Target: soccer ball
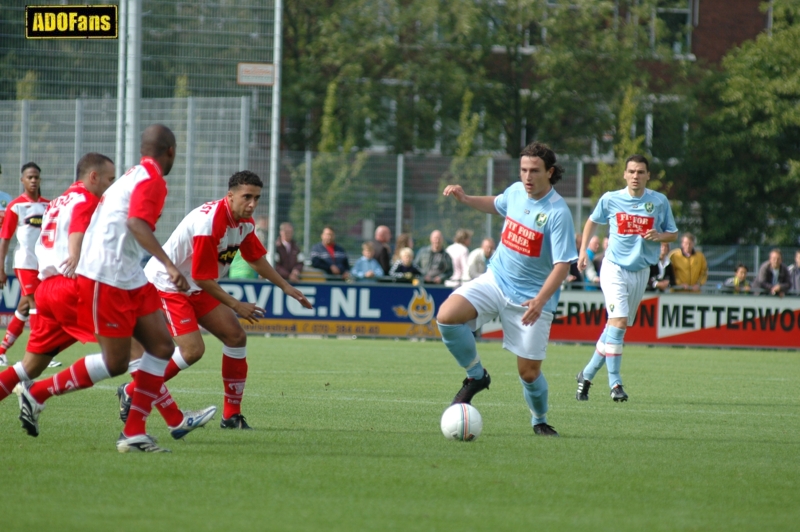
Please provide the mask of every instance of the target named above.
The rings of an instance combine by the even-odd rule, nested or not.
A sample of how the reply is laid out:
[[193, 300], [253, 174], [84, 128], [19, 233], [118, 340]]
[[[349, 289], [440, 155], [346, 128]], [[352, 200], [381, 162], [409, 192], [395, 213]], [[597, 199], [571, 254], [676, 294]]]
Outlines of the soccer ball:
[[444, 412], [441, 419], [441, 430], [445, 437], [450, 440], [467, 441], [472, 441], [478, 438], [482, 430], [482, 417], [476, 408], [469, 404], [463, 403], [457, 403], [447, 408]]

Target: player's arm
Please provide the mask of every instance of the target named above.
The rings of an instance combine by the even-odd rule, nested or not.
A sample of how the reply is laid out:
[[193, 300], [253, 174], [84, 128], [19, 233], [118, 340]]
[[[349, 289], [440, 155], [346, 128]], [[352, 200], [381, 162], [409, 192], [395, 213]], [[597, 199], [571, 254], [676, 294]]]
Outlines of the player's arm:
[[82, 243], [85, 233], [83, 232], [71, 232], [68, 237], [68, 257], [61, 265], [62, 274], [66, 277], [74, 279], [76, 276], [75, 271], [80, 258]]
[[0, 287], [4, 286], [7, 280], [7, 276], [5, 272], [5, 262], [9, 247], [10, 247], [10, 239], [0, 238]]
[[264, 315], [265, 311], [261, 308], [252, 303], [244, 302], [240, 301], [233, 297], [220, 287], [216, 279], [194, 279], [194, 282], [204, 291], [225, 305], [229, 307], [239, 316], [251, 323], [256, 323], [258, 319]]
[[654, 229], [650, 229], [643, 236], [645, 240], [657, 242], [663, 242], [670, 243], [676, 241], [678, 236], [678, 232], [659, 232]]
[[149, 223], [143, 219], [136, 217], [129, 217], [126, 222], [126, 226], [142, 248], [158, 260], [164, 265], [171, 280], [177, 289], [184, 292], [188, 290], [189, 286], [187, 281], [164, 251], [154, 234]]
[[10, 242], [16, 230], [18, 222], [18, 217], [15, 210], [10, 203], [6, 209], [0, 230], [0, 287], [4, 287], [7, 280], [5, 269], [5, 261], [10, 246]]
[[302, 292], [290, 284], [282, 277], [277, 272], [268, 262], [263, 255], [254, 261], [248, 261], [252, 268], [262, 277], [266, 279], [279, 288], [286, 294], [301, 303], [304, 307], [309, 309], [313, 307]]
[[578, 268], [581, 273], [587, 268], [589, 262], [587, 250], [589, 243], [597, 228], [598, 224], [590, 219], [588, 219], [584, 227], [582, 236], [581, 247], [579, 251]]
[[538, 294], [534, 298], [521, 304], [528, 307], [522, 317], [522, 321], [523, 325], [531, 325], [535, 323], [541, 315], [544, 306], [560, 287], [569, 273], [570, 266], [570, 262], [561, 262], [554, 264], [553, 269], [546, 279]]
[[495, 206], [495, 196], [471, 196], [466, 194], [460, 185], [449, 185], [444, 188], [443, 195], [446, 196], [452, 196], [458, 201], [481, 212], [492, 214], [499, 214]]

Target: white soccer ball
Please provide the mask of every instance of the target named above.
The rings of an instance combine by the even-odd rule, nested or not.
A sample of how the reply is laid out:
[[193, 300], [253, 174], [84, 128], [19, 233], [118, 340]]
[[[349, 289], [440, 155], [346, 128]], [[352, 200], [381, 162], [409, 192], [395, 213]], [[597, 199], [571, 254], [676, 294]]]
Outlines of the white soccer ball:
[[463, 403], [457, 403], [447, 408], [444, 412], [441, 419], [441, 430], [445, 437], [450, 440], [467, 441], [472, 441], [478, 438], [482, 430], [482, 417], [476, 408], [469, 404]]

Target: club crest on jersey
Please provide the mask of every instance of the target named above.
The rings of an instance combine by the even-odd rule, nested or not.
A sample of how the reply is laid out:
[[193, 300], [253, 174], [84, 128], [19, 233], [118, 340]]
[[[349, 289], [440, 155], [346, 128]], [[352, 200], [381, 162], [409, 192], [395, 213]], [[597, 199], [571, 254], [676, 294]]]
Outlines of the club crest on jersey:
[[548, 217], [546, 213], [541, 213], [537, 215], [535, 222], [538, 228], [544, 226], [547, 221]]
[[654, 207], [653, 203], [649, 202], [648, 202], [644, 204], [644, 206], [645, 210], [649, 213], [652, 213], [654, 209]]
[[36, 214], [38, 215], [33, 215], [26, 218], [25, 220], [25, 224], [41, 228], [42, 224], [43, 216], [40, 214]]
[[615, 307], [613, 303], [612, 303], [610, 304], [609, 305], [609, 309], [612, 313], [613, 312]]
[[218, 258], [218, 262], [225, 264], [231, 264], [235, 257], [238, 250], [238, 246], [229, 246], [227, 249], [219, 253]]

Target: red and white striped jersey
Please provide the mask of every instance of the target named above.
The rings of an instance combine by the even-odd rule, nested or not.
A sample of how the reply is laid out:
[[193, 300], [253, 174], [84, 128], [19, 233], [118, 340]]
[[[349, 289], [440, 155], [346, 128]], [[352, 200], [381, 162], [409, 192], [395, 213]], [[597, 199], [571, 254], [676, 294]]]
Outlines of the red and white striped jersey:
[[[252, 218], [240, 219], [237, 223], [232, 213], [227, 198], [206, 203], [190, 212], [180, 223], [163, 247], [167, 255], [186, 278], [190, 286], [189, 293], [197, 292], [201, 290], [194, 280], [216, 280], [224, 276], [238, 250], [245, 260], [252, 262], [266, 255], [266, 250], [255, 234], [255, 223]], [[163, 264], [155, 258], [151, 258], [144, 269], [147, 277], [159, 290], [167, 292], [177, 292], [176, 288], [170, 279]]]
[[38, 270], [38, 264], [35, 253], [36, 242], [40, 235], [42, 223], [42, 217], [47, 207], [49, 200], [41, 197], [36, 201], [24, 193], [8, 204], [0, 233], [0, 238], [10, 240], [16, 232], [18, 243], [14, 257], [14, 269], [27, 269]]
[[75, 232], [85, 233], [100, 199], [88, 190], [81, 181], [74, 183], [60, 196], [50, 202], [44, 214], [40, 239], [36, 241], [35, 251], [39, 267], [39, 278], [43, 280], [56, 275], [63, 274], [62, 265], [69, 256], [69, 235]]
[[131, 290], [144, 286], [148, 282], [141, 267], [141, 262], [145, 254], [144, 250], [129, 231], [126, 224], [129, 218], [138, 218], [147, 222], [153, 231], [161, 214], [168, 191], [161, 169], [154, 159], [144, 156], [139, 164], [129, 170], [109, 187], [101, 198], [84, 237], [77, 273], [88, 278], [120, 289]]

